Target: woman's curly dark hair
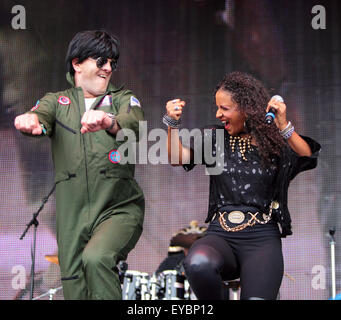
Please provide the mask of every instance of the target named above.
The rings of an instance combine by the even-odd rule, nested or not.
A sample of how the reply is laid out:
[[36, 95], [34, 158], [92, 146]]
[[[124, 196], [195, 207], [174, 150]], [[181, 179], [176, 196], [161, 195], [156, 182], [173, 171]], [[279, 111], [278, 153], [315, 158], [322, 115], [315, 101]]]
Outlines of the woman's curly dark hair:
[[239, 110], [245, 114], [246, 116], [245, 126], [247, 131], [255, 138], [260, 156], [263, 164], [271, 164], [274, 156], [278, 159], [282, 156], [283, 149], [286, 144], [274, 122], [270, 124], [265, 123], [265, 110], [270, 98], [268, 91], [261, 82], [249, 74], [240, 72], [233, 72], [226, 75], [221, 82], [217, 85], [214, 94], [214, 98], [217, 91], [221, 89], [231, 94], [233, 101], [237, 103]]

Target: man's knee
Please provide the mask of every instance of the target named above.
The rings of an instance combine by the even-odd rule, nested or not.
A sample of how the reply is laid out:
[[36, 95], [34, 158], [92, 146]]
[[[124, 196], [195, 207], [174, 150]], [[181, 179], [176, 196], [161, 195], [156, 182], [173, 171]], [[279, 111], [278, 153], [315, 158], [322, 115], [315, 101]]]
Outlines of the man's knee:
[[85, 248], [82, 255], [82, 263], [84, 268], [87, 269], [93, 269], [91, 268], [97, 269], [103, 267], [112, 269], [116, 264], [116, 257], [115, 253], [111, 252], [104, 252], [100, 250], [92, 249]]

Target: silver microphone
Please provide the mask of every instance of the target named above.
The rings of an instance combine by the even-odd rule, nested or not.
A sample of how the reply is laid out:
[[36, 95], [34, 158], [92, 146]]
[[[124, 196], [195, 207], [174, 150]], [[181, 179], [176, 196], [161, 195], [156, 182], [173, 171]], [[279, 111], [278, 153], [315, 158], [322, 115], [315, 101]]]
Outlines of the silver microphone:
[[[267, 124], [271, 124], [274, 121], [276, 112], [274, 108], [270, 108], [268, 112], [266, 113], [265, 117], [265, 121]], [[274, 95], [270, 100], [274, 99], [279, 102], [284, 102], [284, 99], [279, 95]]]
[[274, 99], [278, 101], [278, 102], [282, 102], [283, 104], [284, 100], [280, 95], [274, 95], [270, 100]]

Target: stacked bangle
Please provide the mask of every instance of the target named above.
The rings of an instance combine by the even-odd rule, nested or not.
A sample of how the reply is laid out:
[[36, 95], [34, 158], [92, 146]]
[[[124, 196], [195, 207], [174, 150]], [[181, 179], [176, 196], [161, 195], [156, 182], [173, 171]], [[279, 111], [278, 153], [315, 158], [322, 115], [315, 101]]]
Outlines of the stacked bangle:
[[166, 114], [163, 117], [163, 123], [167, 125], [169, 127], [175, 128], [179, 128], [180, 124], [181, 124], [181, 120], [180, 119], [178, 120], [172, 118]]
[[288, 139], [291, 137], [295, 129], [294, 128], [294, 127], [290, 121], [289, 121], [287, 126], [282, 130], [280, 130], [280, 133], [283, 138], [287, 140]]

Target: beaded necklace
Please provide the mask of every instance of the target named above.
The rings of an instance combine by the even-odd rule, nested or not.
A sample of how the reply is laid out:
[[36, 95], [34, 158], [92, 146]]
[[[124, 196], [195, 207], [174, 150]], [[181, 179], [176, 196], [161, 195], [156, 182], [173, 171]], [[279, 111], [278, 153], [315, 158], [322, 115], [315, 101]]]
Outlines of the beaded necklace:
[[243, 161], [247, 161], [247, 157], [246, 159], [245, 154], [246, 151], [250, 151], [252, 150], [251, 143], [252, 138], [250, 134], [249, 136], [245, 137], [235, 136], [230, 136], [230, 143], [231, 151], [233, 152], [235, 151], [236, 143], [237, 141], [239, 149], [239, 150], [242, 156]]

